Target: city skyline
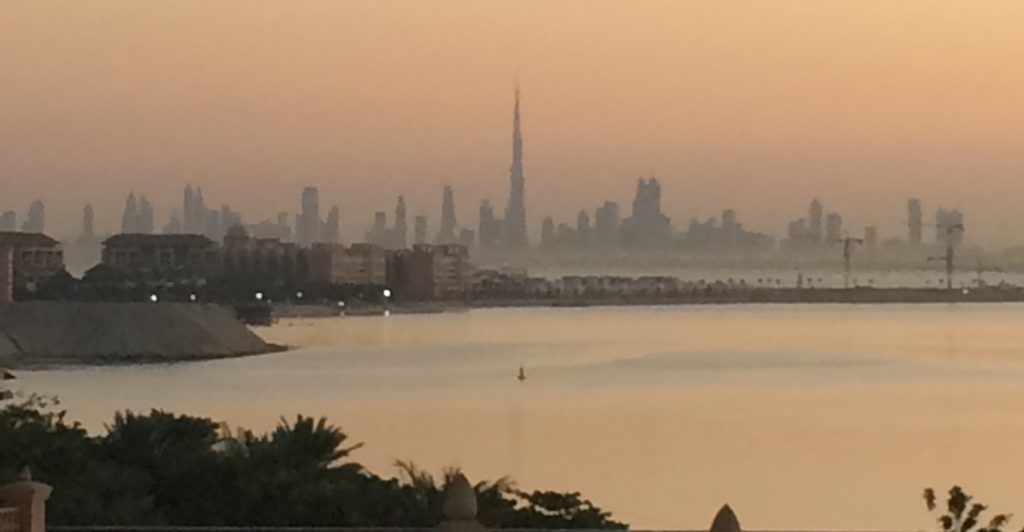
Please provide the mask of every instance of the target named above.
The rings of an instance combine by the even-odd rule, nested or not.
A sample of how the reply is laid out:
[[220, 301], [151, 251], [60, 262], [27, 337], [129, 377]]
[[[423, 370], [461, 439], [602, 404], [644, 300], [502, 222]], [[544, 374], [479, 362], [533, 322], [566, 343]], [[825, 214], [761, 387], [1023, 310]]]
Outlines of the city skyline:
[[[459, 223], [454, 188], [444, 184], [437, 232], [433, 241], [437, 244], [460, 244], [468, 249], [516, 251], [536, 247], [541, 250], [606, 250], [616, 248], [739, 251], [780, 251], [799, 252], [827, 250], [845, 239], [848, 253], [851, 241], [864, 245], [872, 256], [882, 249], [914, 249], [924, 244], [923, 227], [928, 224], [936, 230], [932, 244], [964, 243], [964, 213], [959, 209], [939, 206], [932, 224], [924, 223], [920, 198], [907, 199], [906, 235], [879, 235], [878, 225], [863, 225], [863, 238], [855, 237], [850, 226], [843, 226], [843, 215], [835, 211], [824, 214], [822, 202], [816, 197], [811, 200], [807, 216], [790, 220], [783, 237], [745, 228], [733, 207], [723, 208], [720, 217], [690, 218], [687, 228], [676, 227], [662, 209], [662, 182], [655, 177], [639, 178], [629, 217], [624, 217], [619, 203], [610, 199], [593, 209], [593, 227], [588, 207], [578, 211], [575, 226], [547, 215], [541, 219], [539, 240], [530, 241], [525, 195], [524, 142], [521, 123], [520, 88], [517, 81], [514, 91], [511, 164], [505, 218], [497, 218], [489, 198], [480, 199], [476, 223]], [[319, 187], [306, 185], [302, 190], [299, 210], [294, 215], [286, 209], [276, 211], [275, 217], [252, 221], [225, 203], [218, 209], [206, 206], [202, 187], [185, 186], [181, 208], [172, 208], [166, 224], [158, 231], [153, 207], [144, 194], [128, 193], [119, 229], [108, 234], [200, 234], [219, 242], [237, 225], [256, 238], [293, 242], [306, 249], [320, 243], [332, 244], [344, 242], [339, 206], [332, 206], [326, 219], [321, 218]], [[388, 225], [386, 211], [375, 211], [372, 223], [361, 238], [355, 237], [351, 243], [368, 243], [391, 250], [408, 248], [407, 210], [404, 195], [398, 194], [393, 227]], [[17, 224], [17, 211], [1, 210], [0, 231], [45, 232], [45, 204], [37, 199], [31, 205], [24, 222]], [[95, 240], [95, 213], [91, 203], [85, 205], [80, 239]], [[414, 244], [427, 243], [428, 215], [417, 215]]]
[[[458, 192], [457, 218], [473, 220], [481, 199], [490, 199], [497, 217], [504, 217], [509, 182], [508, 111], [516, 78], [524, 90], [529, 151], [525, 163], [528, 234], [537, 242], [545, 215], [573, 224], [581, 206], [629, 202], [634, 176], [655, 174], [665, 186], [664, 211], [675, 220], [709, 218], [728, 206], [743, 214], [747, 224], [782, 237], [792, 214], [814, 195], [844, 213], [847, 226], [877, 226], [884, 235], [898, 231], [906, 198], [918, 196], [971, 214], [971, 239], [987, 245], [1016, 245], [1024, 224], [1016, 215], [1015, 198], [1024, 194], [1023, 168], [1012, 141], [1024, 132], [1015, 97], [1024, 86], [1024, 67], [994, 59], [1024, 52], [1014, 21], [1023, 6], [918, 9], [915, 3], [845, 7], [812, 3], [730, 6], [652, 2], [631, 10], [612, 2], [555, 5], [536, 1], [480, 8], [468, 2], [449, 2], [446, 9], [396, 8], [372, 3], [222, 4], [218, 11], [201, 2], [156, 3], [136, 12], [101, 0], [86, 7], [12, 2], [0, 8], [11, 29], [0, 38], [0, 56], [10, 73], [0, 109], [0, 172], [7, 187], [3, 208], [19, 210], [38, 197], [48, 205], [48, 224], [59, 237], [76, 235], [83, 204], [93, 204], [98, 232], [116, 229], [126, 193], [146, 194], [160, 220], [167, 218], [188, 182], [255, 219], [273, 219], [284, 199], [303, 186], [316, 185], [325, 201], [339, 205], [344, 241], [358, 239], [373, 214], [404, 194], [410, 214], [436, 216], [438, 192], [447, 183]], [[419, 28], [453, 27], [443, 40]], [[185, 27], [194, 40], [179, 41]]]
[[[320, 216], [319, 189], [309, 186], [303, 187], [297, 212], [278, 211], [275, 219], [249, 220], [226, 204], [217, 210], [205, 207], [202, 189], [186, 185], [181, 209], [174, 209], [167, 223], [158, 230], [152, 208], [145, 196], [128, 193], [119, 230], [103, 234], [95, 231], [95, 213], [91, 204], [84, 205], [80, 233], [65, 241], [98, 244], [100, 239], [116, 234], [200, 234], [219, 243], [236, 225], [253, 238], [294, 243], [305, 249], [317, 244], [373, 244], [387, 250], [402, 250], [419, 243], [458, 244], [473, 250], [514, 252], [527, 249], [575, 251], [624, 249], [687, 252], [700, 251], [753, 253], [774, 252], [817, 252], [834, 250], [845, 240], [861, 244], [871, 257], [882, 251], [888, 255], [949, 244], [978, 246], [964, 237], [968, 227], [962, 210], [939, 205], [927, 219], [920, 198], [908, 198], [901, 232], [881, 233], [876, 225], [853, 227], [844, 224], [843, 214], [832, 210], [825, 215], [823, 203], [816, 197], [809, 202], [806, 216], [791, 219], [782, 237], [745, 225], [736, 209], [724, 208], [719, 215], [702, 219], [692, 216], [687, 222], [676, 224], [661, 209], [661, 182], [656, 178], [639, 178], [630, 211], [625, 212], [617, 201], [608, 200], [591, 210], [583, 207], [577, 214], [575, 224], [546, 216], [542, 219], [539, 239], [524, 246], [503, 240], [504, 220], [496, 218], [490, 200], [481, 200], [476, 220], [458, 222], [454, 188], [446, 185], [443, 189], [438, 228], [432, 240], [428, 238], [429, 216], [416, 215], [413, 239], [410, 243], [405, 196], [397, 196], [393, 222], [389, 224], [386, 211], [377, 211], [362, 237], [346, 241], [342, 237], [339, 206], [332, 206], [325, 219]], [[32, 203], [27, 218], [20, 222], [16, 211], [0, 210], [0, 231], [45, 232], [45, 205], [38, 201]], [[1021, 247], [984, 250], [988, 252], [1010, 251]]]

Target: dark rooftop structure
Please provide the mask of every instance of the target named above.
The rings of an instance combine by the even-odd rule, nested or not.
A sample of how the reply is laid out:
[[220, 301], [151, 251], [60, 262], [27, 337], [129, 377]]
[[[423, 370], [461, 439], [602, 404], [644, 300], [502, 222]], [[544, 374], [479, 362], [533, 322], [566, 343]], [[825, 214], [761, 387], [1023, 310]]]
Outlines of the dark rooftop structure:
[[0, 232], [0, 247], [4, 247], [21, 248], [26, 247], [47, 248], [59, 246], [59, 242], [53, 238], [42, 233], [12, 232]]
[[211, 247], [215, 245], [214, 241], [204, 235], [192, 234], [116, 234], [103, 241], [103, 246], [149, 246], [172, 247], [185, 246], [190, 247], [194, 246], [199, 247]]

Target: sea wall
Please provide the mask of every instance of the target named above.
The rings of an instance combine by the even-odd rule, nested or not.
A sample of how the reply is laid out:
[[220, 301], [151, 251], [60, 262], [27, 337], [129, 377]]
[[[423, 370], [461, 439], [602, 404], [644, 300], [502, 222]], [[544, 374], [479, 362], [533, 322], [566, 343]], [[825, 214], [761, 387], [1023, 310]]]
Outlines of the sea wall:
[[184, 361], [265, 353], [276, 350], [236, 319], [233, 310], [213, 305], [197, 304], [155, 303], [20, 302], [0, 305], [0, 366], [25, 367], [70, 364], [100, 364]]

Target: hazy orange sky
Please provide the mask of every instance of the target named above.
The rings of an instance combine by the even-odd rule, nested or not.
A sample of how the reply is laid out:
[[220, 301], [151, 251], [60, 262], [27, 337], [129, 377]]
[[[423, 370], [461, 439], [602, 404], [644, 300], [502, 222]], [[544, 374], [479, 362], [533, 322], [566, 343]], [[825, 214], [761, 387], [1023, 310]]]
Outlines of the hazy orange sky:
[[636, 176], [654, 173], [664, 181], [665, 210], [681, 228], [691, 216], [709, 217], [732, 205], [748, 225], [779, 235], [815, 194], [844, 216], [852, 233], [877, 222], [885, 236], [901, 233], [907, 196], [921, 196], [929, 215], [940, 204], [966, 210], [968, 237], [981, 242], [1024, 243], [1022, 138], [1024, 133], [1024, 2], [765, 1], [761, 2], [493, 1], [76, 1], [4, 0], [0, 10], [0, 208], [16, 208], [21, 218], [33, 197], [46, 200], [50, 233], [75, 234], [84, 202], [96, 204], [100, 230], [115, 229], [127, 191], [146, 193], [156, 204], [159, 226], [179, 203], [185, 182], [202, 185], [209, 203], [229, 203], [255, 221], [282, 209], [296, 210], [302, 185], [319, 185], [323, 204], [339, 203], [346, 238], [362, 234], [375, 210], [392, 210], [395, 195], [405, 193], [412, 214], [426, 213], [436, 229], [442, 184], [454, 185], [461, 223], [475, 227], [477, 202], [486, 196], [503, 208], [507, 191], [513, 85], [518, 76], [523, 92], [528, 212], [534, 237], [545, 213], [567, 220], [609, 198], [629, 204]]

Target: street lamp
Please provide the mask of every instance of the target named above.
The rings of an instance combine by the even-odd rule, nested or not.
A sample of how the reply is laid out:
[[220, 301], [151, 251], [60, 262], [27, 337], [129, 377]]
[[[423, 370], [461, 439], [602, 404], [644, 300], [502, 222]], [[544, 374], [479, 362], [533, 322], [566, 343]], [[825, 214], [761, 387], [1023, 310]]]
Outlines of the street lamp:
[[155, 294], [151, 294], [149, 298], [151, 302], [155, 303], [159, 301], [159, 297], [154, 293]]
[[384, 298], [386, 299], [390, 299], [392, 295], [392, 291], [390, 289], [386, 288], [384, 288], [382, 293]]
[[303, 291], [300, 290], [296, 292], [296, 297], [297, 299], [301, 299], [305, 296], [304, 295]]
[[191, 293], [193, 294], [190, 294], [189, 298], [191, 302], [196, 302], [197, 300], [197, 296], [195, 293]]
[[258, 301], [262, 301], [264, 297], [264, 296], [263, 292], [256, 292], [255, 297], [256, 300]]

